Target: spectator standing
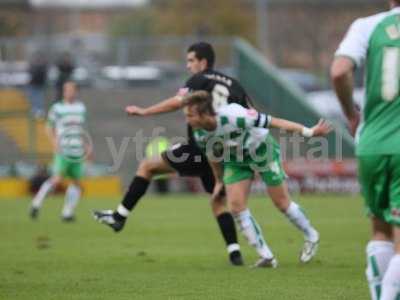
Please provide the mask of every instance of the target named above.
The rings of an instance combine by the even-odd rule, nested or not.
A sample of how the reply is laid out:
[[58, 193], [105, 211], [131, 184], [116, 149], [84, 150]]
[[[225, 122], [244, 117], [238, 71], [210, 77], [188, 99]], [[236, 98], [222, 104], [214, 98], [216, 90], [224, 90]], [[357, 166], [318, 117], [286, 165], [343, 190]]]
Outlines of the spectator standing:
[[55, 101], [60, 101], [62, 100], [63, 92], [63, 87], [65, 83], [66, 82], [72, 79], [72, 74], [74, 70], [75, 67], [72, 61], [70, 54], [66, 52], [66, 53], [62, 54], [61, 58], [58, 60], [57, 65], [58, 76], [56, 82], [56, 94]]
[[29, 67], [30, 81], [28, 89], [28, 93], [31, 104], [31, 109], [32, 113], [36, 118], [40, 118], [44, 117], [44, 107], [45, 91], [46, 87], [48, 66], [46, 61], [42, 53], [39, 52], [34, 55]]

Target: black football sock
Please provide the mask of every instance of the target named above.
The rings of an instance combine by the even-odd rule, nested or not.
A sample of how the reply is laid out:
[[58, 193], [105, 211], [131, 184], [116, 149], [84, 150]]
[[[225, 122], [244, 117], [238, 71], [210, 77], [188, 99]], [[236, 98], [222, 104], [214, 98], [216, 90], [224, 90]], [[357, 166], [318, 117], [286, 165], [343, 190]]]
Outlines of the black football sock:
[[[139, 176], [135, 176], [132, 181], [122, 201], [120, 206], [114, 214], [114, 219], [121, 220], [126, 219], [127, 215], [127, 212], [132, 211], [135, 206], [141, 198], [146, 192], [150, 182], [144, 178]], [[121, 204], [123, 207], [122, 209], [120, 208]], [[122, 214], [120, 210], [124, 211]]]
[[224, 212], [216, 217], [219, 226], [224, 239], [227, 246], [228, 246], [228, 251], [231, 252], [235, 250], [233, 249], [237, 250], [234, 246], [232, 250], [229, 249], [230, 244], [231, 245], [238, 245], [238, 241], [237, 236], [235, 224], [234, 220], [231, 214], [227, 212]]

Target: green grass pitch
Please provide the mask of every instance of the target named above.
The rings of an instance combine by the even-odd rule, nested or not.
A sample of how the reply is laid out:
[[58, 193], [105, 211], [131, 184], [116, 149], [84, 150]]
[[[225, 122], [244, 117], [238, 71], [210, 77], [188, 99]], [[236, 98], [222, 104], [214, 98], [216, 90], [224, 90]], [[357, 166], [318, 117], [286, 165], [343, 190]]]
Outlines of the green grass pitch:
[[[252, 197], [249, 204], [279, 262], [278, 269], [251, 269], [247, 267], [233, 267], [228, 264], [226, 251], [216, 223], [211, 213], [206, 195], [174, 195], [163, 197], [149, 195], [139, 205], [130, 218], [123, 232], [116, 234], [91, 218], [90, 211], [96, 208], [115, 208], [118, 202], [110, 200], [82, 199], [77, 213], [78, 221], [73, 224], [63, 224], [59, 218], [62, 202], [61, 198], [48, 199], [37, 221], [31, 221], [28, 217], [29, 200], [0, 200], [0, 299], [41, 299], [94, 299], [98, 300], [143, 299], [280, 299], [302, 300], [349, 299], [368, 299], [368, 289], [364, 277], [365, 246], [369, 236], [368, 220], [363, 216], [362, 203], [360, 197], [319, 195], [299, 197], [299, 201], [321, 233], [320, 251], [314, 261], [305, 266], [298, 263], [298, 254], [302, 244], [302, 236], [271, 204], [269, 199], [260, 196]], [[242, 248], [246, 264], [251, 265], [257, 258], [254, 250], [241, 238]]]

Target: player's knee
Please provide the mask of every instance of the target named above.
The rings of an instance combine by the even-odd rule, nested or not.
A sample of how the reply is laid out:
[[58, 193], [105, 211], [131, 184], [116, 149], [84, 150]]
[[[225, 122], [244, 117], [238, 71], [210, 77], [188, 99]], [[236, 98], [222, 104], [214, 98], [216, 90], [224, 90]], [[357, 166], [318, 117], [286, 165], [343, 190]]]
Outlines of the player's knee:
[[387, 241], [391, 241], [393, 237], [391, 231], [373, 231], [372, 238], [374, 240], [380, 240]]
[[246, 209], [246, 207], [245, 203], [242, 202], [244, 201], [237, 200], [233, 200], [229, 202], [229, 208], [231, 212], [231, 213], [235, 215], [240, 213], [241, 212]]
[[214, 199], [211, 199], [210, 204], [212, 210], [214, 215], [217, 216], [225, 212], [226, 212], [225, 202], [225, 198], [223, 197], [218, 197]]
[[143, 160], [140, 164], [138, 169], [137, 174], [138, 175], [147, 179], [151, 179], [154, 173], [154, 165], [151, 161], [147, 160]]
[[389, 224], [384, 221], [374, 217], [372, 219], [372, 229], [373, 233], [372, 236], [373, 240], [386, 240], [391, 241], [393, 238], [393, 230], [392, 225]]
[[57, 176], [55, 176], [51, 178], [51, 182], [53, 186], [56, 186], [60, 184], [61, 182], [61, 177]]

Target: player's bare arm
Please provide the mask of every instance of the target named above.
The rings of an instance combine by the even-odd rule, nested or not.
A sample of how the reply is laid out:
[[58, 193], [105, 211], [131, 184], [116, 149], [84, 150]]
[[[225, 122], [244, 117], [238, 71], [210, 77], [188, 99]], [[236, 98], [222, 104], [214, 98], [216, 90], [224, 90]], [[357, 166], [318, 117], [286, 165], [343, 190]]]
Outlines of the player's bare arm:
[[133, 105], [125, 107], [125, 111], [130, 115], [135, 116], [147, 116], [159, 114], [166, 113], [178, 110], [182, 107], [182, 98], [178, 96], [174, 96], [149, 107], [145, 108]]
[[307, 137], [318, 136], [322, 136], [327, 134], [332, 130], [332, 126], [326, 121], [322, 119], [314, 126], [312, 128], [308, 128], [299, 123], [294, 122], [283, 119], [272, 117], [270, 123], [270, 127], [282, 129], [292, 132], [296, 132], [302, 134], [302, 135]]
[[342, 56], [338, 56], [334, 61], [331, 68], [331, 77], [333, 85], [341, 105], [342, 109], [348, 120], [351, 133], [354, 135], [359, 122], [359, 114], [355, 107], [353, 99], [353, 94], [354, 80], [353, 71], [355, 67], [354, 62], [349, 58]]
[[218, 162], [214, 160], [210, 159], [210, 156], [209, 158], [209, 162], [213, 172], [215, 179], [216, 184], [215, 182], [214, 190], [212, 195], [212, 199], [214, 200], [220, 197], [220, 195], [222, 192], [224, 188], [223, 177], [223, 167], [221, 162]]
[[87, 161], [93, 161], [93, 146], [90, 142], [86, 141], [84, 146], [85, 150], [86, 156]]
[[56, 134], [55, 129], [54, 127], [48, 125], [47, 127], [46, 125], [46, 132], [47, 136], [48, 136], [53, 148], [54, 153], [57, 153], [58, 151], [58, 143]]

